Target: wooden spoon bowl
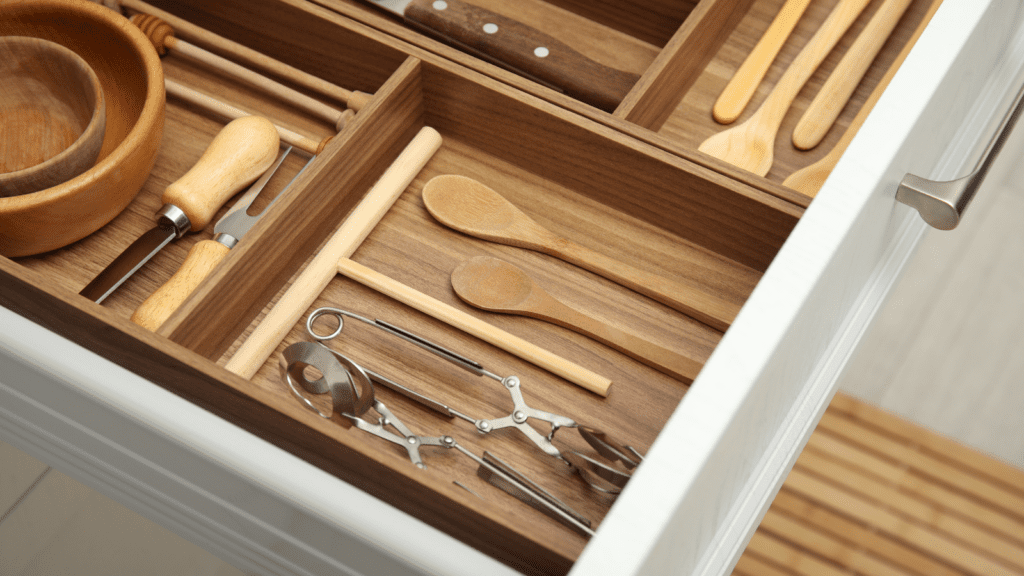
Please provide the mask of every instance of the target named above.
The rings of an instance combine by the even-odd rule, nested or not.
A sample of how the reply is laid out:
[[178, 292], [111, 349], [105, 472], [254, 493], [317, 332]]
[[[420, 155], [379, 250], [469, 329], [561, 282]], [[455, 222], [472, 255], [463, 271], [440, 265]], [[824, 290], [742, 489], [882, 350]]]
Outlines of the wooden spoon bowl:
[[47, 40], [20, 36], [0, 36], [0, 81], [4, 82], [0, 95], [0, 196], [12, 196], [34, 192], [62, 183], [80, 174], [92, 166], [98, 158], [106, 127], [104, 96], [98, 77], [83, 59], [68, 48]]
[[5, 0], [0, 11], [0, 36], [25, 36], [51, 41], [66, 47], [82, 58], [96, 74], [102, 87], [106, 106], [104, 138], [95, 165], [73, 178], [37, 192], [0, 198], [0, 254], [7, 256], [24, 256], [60, 248], [87, 236], [109, 222], [133, 200], [148, 177], [159, 149], [163, 131], [165, 96], [162, 67], [155, 50], [145, 35], [120, 14], [101, 5], [84, 0]]

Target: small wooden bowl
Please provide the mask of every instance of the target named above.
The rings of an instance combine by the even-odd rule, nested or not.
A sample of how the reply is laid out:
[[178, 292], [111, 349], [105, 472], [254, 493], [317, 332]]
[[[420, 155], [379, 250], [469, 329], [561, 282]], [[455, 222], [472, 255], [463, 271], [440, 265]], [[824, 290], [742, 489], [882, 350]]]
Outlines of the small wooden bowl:
[[104, 138], [96, 164], [81, 174], [65, 182], [37, 192], [0, 199], [0, 254], [8, 257], [31, 255], [63, 247], [96, 231], [125, 209], [138, 193], [153, 167], [163, 133], [165, 98], [162, 67], [151, 42], [122, 15], [101, 5], [84, 0], [5, 0], [0, 11], [0, 36], [27, 36], [51, 41], [70, 49], [85, 60], [98, 77], [103, 90], [106, 107], [106, 122]]
[[75, 177], [94, 165], [100, 152], [106, 125], [103, 91], [97, 76], [83, 59], [64, 46], [42, 39], [19, 36], [0, 36], [0, 80], [4, 88], [0, 91], [0, 197], [30, 193], [54, 186]]

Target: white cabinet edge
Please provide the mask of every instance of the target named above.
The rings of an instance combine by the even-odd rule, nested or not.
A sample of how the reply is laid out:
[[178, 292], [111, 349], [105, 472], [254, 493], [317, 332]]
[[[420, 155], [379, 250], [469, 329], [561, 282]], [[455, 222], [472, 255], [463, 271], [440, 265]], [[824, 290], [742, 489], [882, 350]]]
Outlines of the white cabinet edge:
[[517, 574], [512, 569], [226, 421], [6, 309], [0, 309], [0, 438], [241, 568], [261, 574], [448, 574], [452, 575]]
[[[1003, 111], [992, 104], [1020, 86], [1016, 73], [1024, 59], [1012, 54], [994, 71], [995, 56], [1020, 31], [1012, 1], [946, 0], [820, 193], [793, 232], [650, 451], [647, 458], [571, 572], [582, 575], [696, 574], [714, 576], [730, 571], [831, 398], [842, 369], [926, 228], [917, 213], [893, 201], [897, 185], [906, 171], [918, 171], [920, 176], [951, 179], [966, 171], [988, 136], [986, 119]], [[960, 121], [954, 124], [944, 117], [944, 109], [956, 110]], [[974, 78], [955, 78], [966, 69]], [[760, 438], [765, 429], [775, 434]]]

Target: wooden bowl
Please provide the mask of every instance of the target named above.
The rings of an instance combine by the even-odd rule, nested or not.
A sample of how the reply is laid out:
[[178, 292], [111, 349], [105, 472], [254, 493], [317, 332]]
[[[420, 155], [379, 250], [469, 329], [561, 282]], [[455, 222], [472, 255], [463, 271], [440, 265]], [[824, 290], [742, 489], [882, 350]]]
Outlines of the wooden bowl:
[[126, 207], [138, 193], [153, 167], [163, 133], [165, 97], [162, 68], [152, 43], [120, 13], [86, 0], [5, 0], [0, 11], [0, 35], [41, 38], [65, 46], [83, 58], [99, 78], [106, 104], [106, 127], [98, 161], [92, 168], [65, 182], [37, 192], [0, 199], [0, 254], [7, 256], [31, 255], [63, 247], [92, 233], [110, 221]]
[[19, 36], [0, 36], [0, 80], [4, 88], [0, 91], [0, 197], [24, 194], [51, 187], [71, 179], [94, 165], [100, 152], [106, 125], [103, 91], [97, 76], [82, 58], [64, 46], [42, 39]]

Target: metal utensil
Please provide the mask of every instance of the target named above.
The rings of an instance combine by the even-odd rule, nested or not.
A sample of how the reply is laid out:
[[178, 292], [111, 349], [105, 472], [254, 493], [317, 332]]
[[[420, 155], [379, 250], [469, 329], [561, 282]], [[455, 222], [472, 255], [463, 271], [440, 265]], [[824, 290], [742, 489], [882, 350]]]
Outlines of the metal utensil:
[[[271, 207], [283, 195], [284, 189], [257, 215], [248, 215], [248, 209], [293, 148], [289, 147], [281, 153], [276, 163], [266, 171], [217, 223], [214, 228], [215, 236], [213, 240], [202, 240], [192, 247], [181, 266], [169, 280], [146, 299], [136, 310], [132, 317], [132, 321], [151, 330], [156, 330], [185, 300], [248, 231]], [[305, 167], [293, 178], [292, 182], [304, 171]]]
[[157, 213], [158, 225], [141, 236], [127, 248], [92, 281], [79, 292], [99, 304], [165, 246], [190, 231], [204, 229], [225, 201], [266, 171], [274, 159], [279, 146], [279, 137], [273, 124], [265, 118], [250, 116], [232, 121], [220, 131], [194, 166], [182, 177], [167, 187], [162, 198], [165, 205]]

